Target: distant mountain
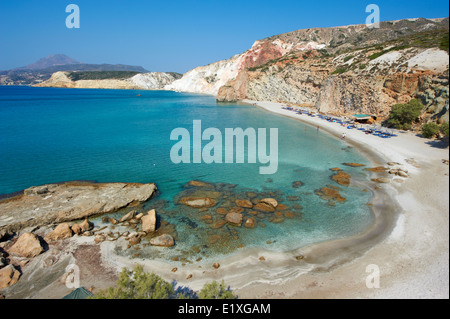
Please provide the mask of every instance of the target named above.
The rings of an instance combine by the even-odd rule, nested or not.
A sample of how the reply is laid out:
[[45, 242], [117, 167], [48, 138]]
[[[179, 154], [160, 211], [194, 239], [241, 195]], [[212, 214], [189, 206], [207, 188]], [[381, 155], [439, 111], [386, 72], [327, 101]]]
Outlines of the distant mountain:
[[75, 60], [63, 54], [58, 54], [54, 55], [51, 55], [40, 59], [34, 63], [28, 65], [24, 67], [17, 69], [39, 70], [45, 69], [51, 67], [57, 66], [68, 65], [81, 64], [81, 62]]
[[150, 72], [140, 66], [134, 66], [119, 64], [86, 64], [73, 59], [63, 54], [55, 54], [42, 58], [35, 62], [26, 66], [3, 71], [0, 71], [0, 85], [30, 85], [43, 82], [49, 79], [53, 73], [60, 71], [128, 71], [142, 73]]

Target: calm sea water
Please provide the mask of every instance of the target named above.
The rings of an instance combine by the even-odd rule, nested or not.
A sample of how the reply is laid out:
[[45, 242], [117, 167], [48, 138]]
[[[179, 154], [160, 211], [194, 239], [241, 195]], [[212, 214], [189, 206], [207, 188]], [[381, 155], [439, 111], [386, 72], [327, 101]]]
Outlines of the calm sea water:
[[[276, 250], [287, 250], [313, 243], [346, 236], [361, 232], [372, 222], [372, 214], [366, 205], [372, 196], [361, 183], [369, 177], [363, 169], [341, 166], [345, 162], [369, 163], [367, 159], [343, 142], [311, 127], [290, 119], [274, 115], [248, 105], [216, 104], [215, 97], [162, 91], [150, 91], [0, 87], [0, 194], [12, 193], [35, 185], [73, 180], [87, 180], [103, 182], [155, 182], [160, 190], [159, 196], [147, 204], [146, 209], [156, 205], [164, 222], [175, 228], [178, 244], [174, 250], [210, 244], [222, 233], [211, 239], [218, 232], [227, 232], [236, 240], [229, 243], [229, 248], [240, 245], [263, 247]], [[224, 132], [224, 128], [279, 128], [279, 165], [277, 173], [272, 175], [259, 175], [260, 164], [172, 164], [169, 151], [175, 142], [169, 139], [173, 128], [184, 127], [192, 132], [193, 120], [201, 120], [203, 129], [214, 126]], [[191, 180], [200, 180], [213, 183], [230, 199], [246, 197], [248, 192], [276, 195], [296, 217], [273, 222], [266, 216], [255, 217], [260, 227], [249, 229], [227, 226], [219, 230], [211, 229], [211, 224], [202, 222], [201, 216], [209, 214], [216, 218], [213, 210], [199, 213], [176, 203], [175, 197], [185, 189], [184, 185]], [[329, 169], [339, 166], [352, 176], [352, 186], [340, 188], [340, 193], [347, 199], [345, 203], [330, 204], [313, 192], [327, 185], [339, 186], [330, 179], [332, 173]], [[293, 187], [294, 181], [301, 181], [304, 185], [297, 188]]]

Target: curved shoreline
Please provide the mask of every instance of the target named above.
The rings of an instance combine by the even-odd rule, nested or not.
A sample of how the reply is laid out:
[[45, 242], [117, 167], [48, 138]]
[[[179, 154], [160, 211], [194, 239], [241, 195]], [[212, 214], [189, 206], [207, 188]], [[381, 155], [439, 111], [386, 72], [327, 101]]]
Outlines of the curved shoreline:
[[[229, 256], [216, 259], [222, 265], [218, 271], [211, 268], [198, 268], [198, 264], [194, 265], [185, 265], [174, 274], [169, 270], [173, 267], [167, 262], [152, 260], [130, 260], [126, 257], [115, 254], [113, 245], [102, 245], [102, 254], [104, 263], [117, 269], [124, 267], [132, 267], [136, 264], [143, 264], [146, 270], [155, 272], [169, 280], [176, 280], [179, 284], [188, 286], [193, 289], [200, 289], [207, 281], [224, 279], [239, 294], [240, 289], [251, 287], [256, 284], [262, 283], [270, 285], [282, 283], [310, 272], [323, 272], [342, 265], [359, 256], [388, 236], [394, 227], [397, 216], [395, 203], [388, 194], [384, 187], [376, 191], [366, 184], [365, 188], [370, 188], [373, 194], [371, 211], [374, 215], [374, 223], [361, 233], [351, 237], [317, 243], [286, 252], [274, 252], [259, 248], [245, 248]], [[383, 159], [375, 153], [357, 143], [350, 143], [354, 146], [359, 148], [374, 165], [381, 165]], [[305, 257], [299, 262], [295, 257], [301, 255]], [[258, 259], [261, 255], [265, 258], [263, 263]], [[186, 280], [186, 276], [193, 274], [192, 279]], [[255, 298], [251, 293], [247, 298]]]
[[[293, 280], [282, 286], [271, 285], [255, 286], [240, 291], [243, 297], [258, 298], [449, 298], [449, 274], [449, 219], [448, 215], [449, 205], [448, 193], [449, 189], [449, 166], [442, 164], [441, 159], [448, 159], [448, 148], [442, 149], [434, 147], [426, 140], [408, 133], [402, 134], [393, 139], [385, 140], [353, 130], [340, 127], [336, 124], [303, 115], [297, 115], [281, 108], [284, 104], [280, 103], [243, 100], [244, 103], [253, 105], [276, 114], [289, 117], [310, 125], [318, 126], [332, 135], [339, 136], [343, 130], [347, 133], [346, 142], [351, 143], [377, 161], [393, 161], [404, 163], [408, 168], [410, 177], [400, 185], [395, 183], [389, 185], [389, 191], [395, 191], [395, 195], [387, 196], [395, 208], [396, 217], [391, 219], [390, 224], [372, 245], [355, 249], [356, 254], [354, 259], [343, 263], [330, 264], [318, 272], [310, 272]], [[367, 274], [366, 267], [374, 263], [380, 266], [381, 280], [383, 284], [379, 289], [369, 289], [366, 285]], [[374, 210], [382, 209], [374, 198]], [[416, 160], [408, 161], [412, 156]]]

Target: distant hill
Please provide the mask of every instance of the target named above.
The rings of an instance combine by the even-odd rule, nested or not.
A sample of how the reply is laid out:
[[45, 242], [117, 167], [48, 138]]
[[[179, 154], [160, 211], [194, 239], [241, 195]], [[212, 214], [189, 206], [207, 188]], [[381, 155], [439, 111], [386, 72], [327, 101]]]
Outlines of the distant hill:
[[45, 69], [50, 67], [67, 65], [80, 64], [82, 63], [80, 62], [75, 60], [63, 54], [55, 54], [57, 55], [52, 55], [42, 58], [35, 62], [24, 67], [17, 69], [39, 70]]
[[31, 85], [45, 81], [49, 79], [53, 73], [60, 71], [112, 71], [126, 71], [140, 73], [147, 73], [147, 70], [140, 66], [134, 66], [119, 64], [86, 64], [73, 59], [63, 54], [55, 54], [42, 58], [35, 62], [26, 66], [3, 71], [0, 71], [0, 85]]

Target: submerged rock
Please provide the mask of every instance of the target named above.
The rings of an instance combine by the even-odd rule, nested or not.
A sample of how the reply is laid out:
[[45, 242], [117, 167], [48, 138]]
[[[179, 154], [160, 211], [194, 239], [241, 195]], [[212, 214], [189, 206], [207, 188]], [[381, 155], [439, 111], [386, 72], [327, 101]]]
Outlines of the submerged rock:
[[321, 197], [322, 199], [330, 201], [331, 199], [332, 201], [345, 202], [346, 200], [346, 198], [340, 195], [338, 190], [333, 188], [324, 187], [319, 190], [317, 190], [316, 189], [315, 194]]
[[344, 165], [352, 167], [360, 167], [365, 166], [364, 164], [356, 163], [341, 163]]
[[295, 181], [292, 183], [292, 187], [294, 188], [298, 188], [304, 185], [304, 183], [300, 181]]
[[174, 240], [172, 236], [168, 234], [163, 234], [163, 235], [156, 237], [155, 237], [150, 240], [150, 244], [155, 246], [168, 247], [174, 246]]
[[331, 177], [334, 181], [338, 183], [339, 185], [348, 186], [350, 185], [350, 181], [351, 177], [350, 175], [342, 171], [338, 171], [338, 173], [337, 173]]
[[390, 179], [389, 178], [379, 177], [381, 178], [377, 178], [371, 179], [371, 180], [378, 183], [390, 183]]
[[263, 212], [274, 212], [275, 210], [275, 208], [273, 206], [266, 203], [261, 202], [257, 204], [252, 208], [255, 210]]
[[242, 200], [236, 200], [235, 202], [237, 206], [245, 208], [251, 208], [253, 207], [253, 203], [249, 200], [245, 199], [240, 199]]
[[199, 187], [203, 187], [214, 188], [214, 185], [209, 183], [204, 182], [202, 181], [192, 180], [187, 183], [187, 186]]
[[187, 206], [195, 208], [212, 207], [216, 205], [217, 201], [214, 199], [207, 197], [182, 197], [179, 202]]

